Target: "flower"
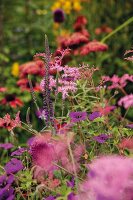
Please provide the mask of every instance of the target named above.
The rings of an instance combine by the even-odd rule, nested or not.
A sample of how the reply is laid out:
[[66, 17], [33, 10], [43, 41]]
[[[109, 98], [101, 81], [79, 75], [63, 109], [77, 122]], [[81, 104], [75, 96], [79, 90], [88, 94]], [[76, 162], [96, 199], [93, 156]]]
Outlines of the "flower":
[[18, 77], [19, 73], [19, 63], [15, 62], [16, 63], [13, 63], [12, 67], [11, 72], [13, 76]]
[[99, 143], [101, 143], [101, 144], [105, 142], [110, 136], [105, 134], [101, 134], [97, 136], [94, 136], [93, 139]]
[[91, 41], [86, 44], [82, 47], [81, 47], [80, 51], [80, 55], [86, 55], [90, 53], [91, 52], [105, 51], [109, 48], [108, 47], [107, 45], [95, 40], [94, 40], [92, 41]]
[[127, 127], [132, 129], [133, 128], [133, 124], [128, 124]]
[[111, 155], [113, 156], [104, 156], [92, 161], [92, 162], [88, 167], [89, 170], [87, 178], [80, 187], [80, 191], [78, 196], [82, 199], [106, 200], [121, 200], [121, 199], [125, 200], [129, 199], [131, 200], [133, 197], [133, 186], [132, 188], [133, 180], [132, 176], [133, 172], [133, 159], [131, 158], [126, 158], [126, 157]]
[[4, 168], [7, 174], [12, 174], [13, 173], [14, 174], [23, 169], [24, 167], [21, 161], [15, 158], [13, 158], [7, 163], [6, 164]]
[[21, 155], [26, 151], [28, 150], [25, 148], [18, 148], [17, 150], [11, 153], [11, 156], [19, 156]]
[[14, 200], [15, 197], [13, 193], [14, 193], [14, 190], [11, 185], [14, 181], [14, 177], [13, 175], [5, 176], [7, 175], [3, 175], [1, 176], [0, 177], [0, 199], [3, 200]]
[[[130, 56], [129, 56], [126, 58], [125, 59], [129, 61], [133, 61], [133, 55], [132, 55]], [[126, 55], [130, 53], [133, 53], [133, 50], [127, 50], [124, 55]]]
[[72, 122], [76, 123], [77, 122], [83, 121], [87, 119], [87, 114], [88, 113], [79, 111], [77, 112], [70, 112], [69, 116], [70, 116]]
[[4, 87], [0, 87], [0, 92], [6, 92], [7, 90], [8, 89]]
[[2, 118], [0, 118], [0, 127], [6, 128], [9, 132], [10, 131], [14, 129], [14, 128], [20, 126], [21, 125], [20, 116], [19, 118], [20, 110], [16, 115], [15, 119], [11, 119], [9, 114], [8, 113]]
[[100, 117], [101, 117], [101, 113], [97, 111], [94, 112], [90, 114], [89, 115], [89, 120], [92, 121], [97, 118]]
[[67, 186], [73, 188], [74, 188], [75, 184], [75, 182], [74, 177], [70, 180], [72, 181], [67, 181]]
[[13, 148], [13, 145], [10, 143], [3, 143], [5, 144], [0, 144], [0, 147], [3, 148], [7, 150]]
[[118, 146], [119, 146], [120, 149], [125, 149], [125, 148], [129, 149], [133, 149], [133, 138], [132, 137], [130, 138], [123, 138]]
[[62, 9], [56, 9], [56, 11], [55, 9], [53, 13], [54, 21], [54, 22], [59, 23], [60, 23], [64, 22], [65, 18], [65, 17], [64, 13]]
[[86, 17], [81, 15], [82, 16], [78, 16], [75, 21], [74, 26], [74, 30], [77, 31], [81, 31], [85, 26], [86, 24], [87, 26], [87, 18]]
[[103, 33], [108, 33], [112, 32], [112, 29], [106, 25], [102, 25], [102, 26], [95, 29], [95, 34], [98, 35], [102, 34]]
[[22, 107], [23, 105], [23, 101], [22, 103], [21, 99], [17, 98], [14, 94], [7, 94], [4, 99], [3, 98], [0, 102], [0, 104], [4, 105], [8, 105], [13, 108], [16, 108], [18, 105], [18, 107]]
[[123, 97], [118, 101], [118, 105], [121, 106], [122, 106], [126, 109], [131, 108], [129, 107], [133, 107], [133, 94], [129, 94], [131, 95], [127, 95]]

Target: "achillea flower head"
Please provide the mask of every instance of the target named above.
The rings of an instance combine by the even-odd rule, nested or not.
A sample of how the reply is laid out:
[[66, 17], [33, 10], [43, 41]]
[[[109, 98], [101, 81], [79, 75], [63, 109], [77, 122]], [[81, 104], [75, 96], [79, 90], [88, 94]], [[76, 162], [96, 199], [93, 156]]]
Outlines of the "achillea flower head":
[[69, 116], [70, 116], [72, 122], [76, 123], [77, 122], [83, 121], [87, 119], [87, 113], [85, 112], [79, 111], [77, 112], [70, 112]]
[[24, 167], [21, 161], [15, 158], [13, 158], [7, 163], [6, 164], [4, 168], [7, 174], [14, 174], [23, 169]]
[[110, 136], [106, 134], [101, 134], [97, 136], [94, 136], [93, 139], [99, 143], [101, 143], [101, 144], [105, 142], [105, 141], [109, 139]]
[[123, 97], [118, 101], [118, 105], [121, 106], [122, 106], [126, 109], [130, 108], [128, 107], [133, 107], [133, 94], [129, 94], [131, 95], [127, 95]]
[[97, 111], [94, 112], [90, 114], [89, 115], [89, 120], [92, 121], [97, 118], [100, 117], [101, 117], [101, 113]]
[[65, 18], [65, 15], [63, 10], [61, 9], [56, 9], [56, 11], [55, 9], [53, 13], [54, 21], [54, 22], [59, 23], [60, 23], [64, 22]]
[[133, 177], [132, 179], [133, 171], [133, 159], [124, 157], [117, 156], [113, 155], [115, 156], [105, 156], [97, 159], [92, 162], [93, 163], [88, 166], [89, 171], [87, 180], [81, 185], [80, 190], [78, 197], [79, 196], [81, 200], [87, 199], [87, 200], [91, 199], [98, 200], [131, 200], [133, 197], [133, 186], [132, 188], [133, 182]]
[[102, 26], [95, 29], [95, 34], [98, 35], [102, 34], [103, 33], [108, 33], [112, 32], [112, 28], [111, 28], [106, 25], [102, 25]]
[[105, 51], [109, 48], [108, 47], [107, 45], [95, 40], [93, 41], [91, 41], [86, 44], [82, 47], [81, 46], [80, 53], [82, 55], [86, 55], [90, 53], [91, 52], [96, 52]]

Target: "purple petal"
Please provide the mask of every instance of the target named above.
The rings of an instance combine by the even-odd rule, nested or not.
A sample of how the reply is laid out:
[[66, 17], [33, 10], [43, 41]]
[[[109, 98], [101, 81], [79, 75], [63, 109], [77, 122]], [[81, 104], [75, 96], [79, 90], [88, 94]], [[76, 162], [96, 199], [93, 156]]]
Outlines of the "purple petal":
[[97, 118], [100, 117], [101, 117], [101, 113], [96, 111], [97, 112], [94, 112], [90, 114], [89, 115], [89, 120], [92, 121]]
[[5, 170], [7, 174], [14, 173], [16, 173], [24, 168], [24, 167], [21, 161], [15, 158], [12, 158], [11, 161], [8, 162], [5, 166]]
[[133, 128], [133, 124], [129, 124], [125, 127], [131, 128], [132, 129]]
[[11, 156], [19, 156], [23, 154], [27, 149], [25, 148], [20, 148], [15, 151], [11, 153]]
[[7, 150], [13, 148], [13, 145], [10, 143], [2, 143], [4, 144], [0, 144], [0, 147], [6, 149]]

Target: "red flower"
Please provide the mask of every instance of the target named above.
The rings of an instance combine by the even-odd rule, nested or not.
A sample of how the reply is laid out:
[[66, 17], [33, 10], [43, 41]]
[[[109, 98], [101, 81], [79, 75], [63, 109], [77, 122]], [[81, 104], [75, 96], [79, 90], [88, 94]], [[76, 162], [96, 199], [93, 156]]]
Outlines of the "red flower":
[[102, 26], [95, 29], [95, 34], [98, 35], [102, 34], [103, 33], [108, 33], [112, 32], [112, 29], [109, 27], [105, 25]]
[[64, 45], [65, 47], [69, 47], [71, 49], [75, 49], [84, 44], [88, 42], [89, 40], [86, 36], [79, 32], [76, 32], [74, 33], [64, 41]]
[[[30, 91], [30, 88], [28, 79], [21, 79], [17, 81], [17, 85], [23, 90]], [[35, 83], [32, 81], [32, 83], [34, 91], [40, 91], [40, 87], [39, 84]]]
[[9, 132], [10, 131], [14, 129], [14, 128], [20, 126], [21, 124], [20, 117], [19, 116], [20, 112], [19, 111], [16, 115], [15, 119], [11, 119], [9, 114], [8, 113], [2, 118], [0, 118], [0, 127], [6, 128]]
[[93, 41], [92, 41], [88, 43], [82, 47], [81, 46], [80, 53], [82, 55], [86, 55], [90, 53], [91, 52], [105, 51], [109, 48], [108, 47], [107, 45], [95, 40]]
[[7, 88], [3, 87], [0, 87], [0, 92], [4, 92], [7, 91]]
[[84, 29], [84, 27], [87, 23], [87, 18], [83, 16], [78, 16], [74, 24], [74, 30], [77, 31], [81, 30], [83, 27]]
[[9, 94], [5, 96], [5, 98], [0, 101], [0, 104], [7, 105], [8, 105], [13, 108], [16, 108], [18, 105], [19, 107], [23, 106], [23, 102], [13, 94]]
[[133, 149], [133, 138], [123, 138], [119, 145], [120, 150], [121, 149], [125, 149], [125, 148], [129, 149]]

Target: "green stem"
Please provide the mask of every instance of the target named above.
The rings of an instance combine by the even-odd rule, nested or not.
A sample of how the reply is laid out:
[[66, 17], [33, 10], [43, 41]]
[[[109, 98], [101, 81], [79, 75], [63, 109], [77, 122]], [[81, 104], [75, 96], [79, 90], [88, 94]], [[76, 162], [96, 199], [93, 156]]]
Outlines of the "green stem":
[[101, 41], [103, 43], [112, 36], [119, 31], [125, 27], [129, 24], [133, 22], [133, 17], [130, 18], [118, 27], [113, 31], [103, 38]]

